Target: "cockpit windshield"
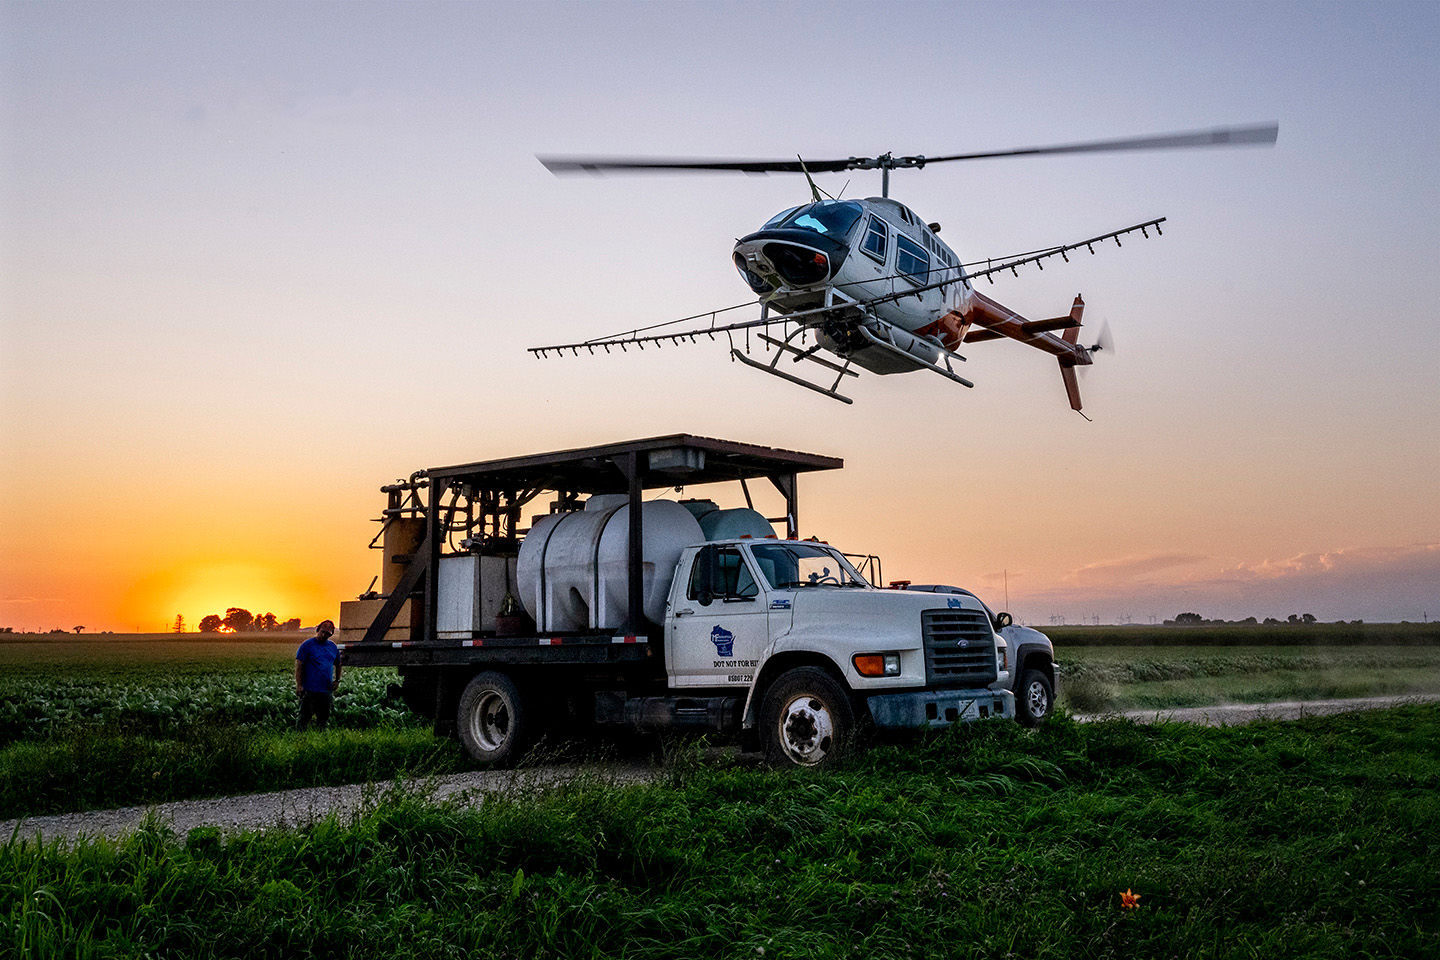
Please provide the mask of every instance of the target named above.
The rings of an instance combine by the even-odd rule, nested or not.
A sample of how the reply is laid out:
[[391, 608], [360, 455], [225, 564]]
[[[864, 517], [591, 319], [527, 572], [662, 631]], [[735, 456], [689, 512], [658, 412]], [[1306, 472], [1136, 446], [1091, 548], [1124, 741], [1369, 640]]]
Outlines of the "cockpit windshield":
[[828, 236], [842, 238], [848, 234], [863, 214], [860, 204], [850, 201], [825, 200], [797, 207], [772, 219], [762, 229], [784, 227], [804, 229]]
[[752, 544], [751, 551], [763, 575], [772, 589], [783, 589], [818, 586], [869, 587], [864, 578], [842, 555], [827, 546], [812, 543], [782, 542]]

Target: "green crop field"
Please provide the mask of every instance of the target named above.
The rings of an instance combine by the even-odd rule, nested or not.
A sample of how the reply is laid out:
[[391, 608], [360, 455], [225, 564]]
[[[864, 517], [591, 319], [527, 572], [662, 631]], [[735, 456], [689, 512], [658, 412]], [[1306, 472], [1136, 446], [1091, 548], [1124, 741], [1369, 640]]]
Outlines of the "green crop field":
[[1251, 651], [1232, 646], [1067, 646], [1056, 640], [1061, 703], [1081, 713], [1279, 701], [1429, 693], [1440, 693], [1440, 646], [1341, 645], [1337, 646], [1258, 646]]
[[[393, 669], [348, 670], [329, 732], [298, 734], [291, 729], [296, 710], [291, 669], [296, 636], [256, 635], [233, 637], [161, 634], [152, 636], [0, 636], [0, 818], [278, 789], [453, 772], [469, 768], [454, 742], [432, 738], [429, 726], [386, 697], [386, 687], [398, 679]], [[1072, 642], [1064, 628], [1055, 631], [1062, 705], [1081, 713], [1241, 702], [1440, 691], [1440, 645], [1421, 645], [1414, 625], [1368, 625], [1367, 642], [1294, 646], [1257, 643], [1254, 649], [1194, 644], [1103, 646]], [[1228, 625], [1224, 628], [1067, 628], [1071, 631], [1132, 630], [1162, 638], [1213, 636], [1216, 629], [1262, 636], [1317, 626], [1249, 627]], [[1379, 640], [1399, 638], [1400, 646], [1377, 646]]]
[[359, 815], [301, 829], [226, 835], [208, 827], [177, 837], [155, 822], [124, 840], [41, 845], [13, 838], [0, 848], [0, 953], [16, 957], [737, 958], [1145, 958], [1420, 957], [1440, 955], [1440, 706], [1217, 729], [1112, 721], [1082, 725], [1062, 717], [1040, 732], [992, 721], [872, 749], [836, 772], [773, 773], [679, 752], [660, 783], [623, 788], [584, 782], [548, 791], [489, 797], [471, 808], [430, 803], [396, 790]]
[[1244, 647], [1317, 645], [1322, 646], [1366, 645], [1394, 646], [1409, 645], [1440, 645], [1440, 623], [1355, 623], [1280, 623], [1276, 624], [1210, 623], [1195, 625], [1145, 625], [1141, 624], [1089, 626], [1034, 626], [1051, 637], [1057, 647], [1102, 646], [1237, 646]]
[[391, 668], [347, 671], [328, 732], [296, 733], [293, 655], [299, 639], [174, 639], [174, 635], [156, 637], [0, 639], [0, 818], [117, 806], [303, 786], [331, 785], [466, 769], [465, 759], [453, 742], [433, 738], [428, 725], [385, 696], [387, 686], [399, 679]]

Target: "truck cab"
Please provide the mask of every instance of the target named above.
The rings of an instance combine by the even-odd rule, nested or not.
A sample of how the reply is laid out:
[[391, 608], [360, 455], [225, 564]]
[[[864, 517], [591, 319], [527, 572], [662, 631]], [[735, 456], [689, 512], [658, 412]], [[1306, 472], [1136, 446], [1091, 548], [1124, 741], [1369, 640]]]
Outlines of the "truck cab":
[[[867, 715], [877, 727], [943, 726], [960, 721], [1016, 715], [1010, 690], [1006, 647], [983, 604], [973, 596], [914, 593], [876, 588], [835, 548], [815, 540], [748, 538], [697, 545], [682, 552], [667, 605], [664, 649], [671, 688], [714, 695], [743, 694], [742, 725], [756, 732], [765, 750], [806, 766], [825, 762], [829, 749], [820, 738], [795, 735], [809, 724], [832, 729], [832, 740], [845, 741], [858, 717]], [[774, 703], [773, 690], [793, 671], [810, 680], [809, 696], [792, 695], [787, 703]]]

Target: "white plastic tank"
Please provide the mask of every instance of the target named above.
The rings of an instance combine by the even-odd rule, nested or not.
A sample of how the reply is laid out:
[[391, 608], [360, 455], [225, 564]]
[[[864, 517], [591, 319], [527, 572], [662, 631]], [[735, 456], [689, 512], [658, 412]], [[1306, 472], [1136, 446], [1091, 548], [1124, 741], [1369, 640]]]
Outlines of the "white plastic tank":
[[[625, 621], [628, 604], [629, 508], [626, 496], [592, 497], [583, 511], [548, 515], [536, 521], [520, 546], [517, 574], [520, 599], [542, 633], [618, 629]], [[704, 534], [689, 510], [672, 501], [660, 500], [642, 503], [642, 610], [651, 621], [662, 622], [675, 568], [683, 548], [704, 542]]]
[[761, 514], [751, 508], [736, 508], [709, 512], [699, 518], [701, 529], [707, 541], [738, 539], [743, 537], [762, 538], [775, 536], [775, 530], [769, 521]]

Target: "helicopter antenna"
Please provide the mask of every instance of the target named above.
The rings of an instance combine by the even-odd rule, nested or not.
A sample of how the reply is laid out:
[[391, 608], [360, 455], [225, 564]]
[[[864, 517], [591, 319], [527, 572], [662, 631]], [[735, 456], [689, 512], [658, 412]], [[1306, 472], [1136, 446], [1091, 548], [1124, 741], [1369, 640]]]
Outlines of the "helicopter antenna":
[[[812, 192], [812, 198], [814, 202], [818, 202], [822, 199], [821, 195], [824, 191], [819, 188], [814, 181], [809, 172], [802, 157], [797, 154], [797, 160], [799, 161], [801, 170], [804, 174]], [[827, 194], [832, 200], [836, 198]]]

